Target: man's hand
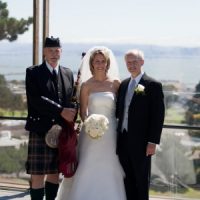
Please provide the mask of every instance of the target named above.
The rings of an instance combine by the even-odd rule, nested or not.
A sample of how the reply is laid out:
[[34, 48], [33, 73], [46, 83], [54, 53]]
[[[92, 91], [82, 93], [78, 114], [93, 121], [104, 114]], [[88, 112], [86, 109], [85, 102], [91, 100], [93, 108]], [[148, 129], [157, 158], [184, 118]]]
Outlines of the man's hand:
[[156, 148], [156, 144], [150, 143], [148, 143], [146, 151], [146, 156], [150, 156], [155, 154]]
[[77, 109], [71, 108], [64, 108], [61, 113], [61, 115], [65, 120], [69, 122], [73, 122], [76, 114], [77, 113]]

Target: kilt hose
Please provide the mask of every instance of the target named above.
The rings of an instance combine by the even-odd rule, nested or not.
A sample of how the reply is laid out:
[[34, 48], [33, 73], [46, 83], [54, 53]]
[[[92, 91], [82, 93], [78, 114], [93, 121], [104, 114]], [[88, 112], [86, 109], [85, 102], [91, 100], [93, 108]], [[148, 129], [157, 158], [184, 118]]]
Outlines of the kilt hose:
[[26, 164], [25, 168], [26, 167], [27, 174], [37, 175], [54, 174], [59, 173], [58, 170], [58, 149], [56, 148], [50, 148], [50, 147], [46, 145], [45, 138], [45, 133], [43, 134], [34, 132], [30, 132], [29, 135], [28, 151], [28, 155]]

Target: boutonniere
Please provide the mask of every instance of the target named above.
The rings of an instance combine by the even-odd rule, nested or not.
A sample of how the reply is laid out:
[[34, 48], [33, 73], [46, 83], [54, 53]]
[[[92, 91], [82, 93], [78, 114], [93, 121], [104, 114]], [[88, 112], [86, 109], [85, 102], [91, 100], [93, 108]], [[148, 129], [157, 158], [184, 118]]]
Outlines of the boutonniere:
[[140, 94], [145, 95], [145, 87], [143, 85], [139, 84], [138, 84], [136, 88], [135, 87], [134, 91], [136, 94]]

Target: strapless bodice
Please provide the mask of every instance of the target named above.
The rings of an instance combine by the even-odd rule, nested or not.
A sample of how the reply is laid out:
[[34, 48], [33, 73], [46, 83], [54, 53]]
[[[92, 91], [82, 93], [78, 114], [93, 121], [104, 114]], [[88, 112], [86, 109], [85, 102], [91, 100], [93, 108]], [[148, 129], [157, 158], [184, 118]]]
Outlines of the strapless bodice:
[[102, 114], [110, 118], [111, 116], [112, 118], [115, 114], [115, 106], [116, 108], [115, 101], [115, 94], [111, 92], [94, 92], [89, 95], [88, 110], [88, 114]]

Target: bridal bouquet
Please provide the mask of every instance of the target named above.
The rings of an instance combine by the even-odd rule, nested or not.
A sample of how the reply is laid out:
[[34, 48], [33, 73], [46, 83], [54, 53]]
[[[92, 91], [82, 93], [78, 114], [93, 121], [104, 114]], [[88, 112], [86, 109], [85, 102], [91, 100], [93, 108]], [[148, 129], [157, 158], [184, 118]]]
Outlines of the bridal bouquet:
[[95, 139], [96, 139], [103, 136], [105, 132], [108, 128], [109, 121], [108, 120], [104, 115], [98, 114], [93, 114], [89, 116], [84, 122], [85, 132], [91, 137]]

